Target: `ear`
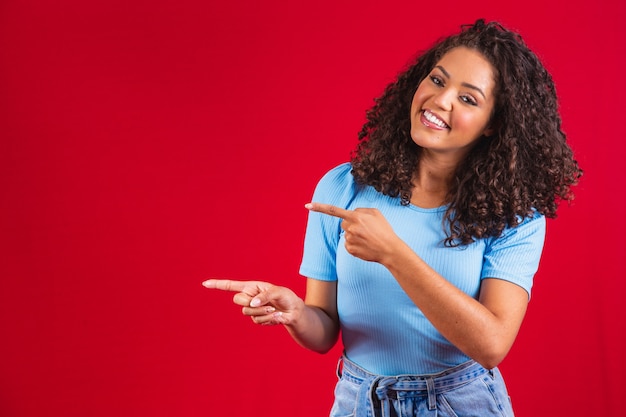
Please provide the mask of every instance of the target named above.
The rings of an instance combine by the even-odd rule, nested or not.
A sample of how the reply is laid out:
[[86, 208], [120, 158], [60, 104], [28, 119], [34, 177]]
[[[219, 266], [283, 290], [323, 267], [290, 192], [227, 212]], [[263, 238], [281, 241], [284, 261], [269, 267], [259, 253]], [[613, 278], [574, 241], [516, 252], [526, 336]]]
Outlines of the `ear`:
[[494, 114], [492, 114], [489, 121], [487, 126], [483, 132], [484, 137], [489, 137], [493, 135], [498, 129], [500, 124], [500, 119], [496, 118]]
[[483, 132], [484, 137], [489, 137], [493, 135], [497, 130], [499, 126], [498, 120], [493, 117], [492, 117], [487, 126]]

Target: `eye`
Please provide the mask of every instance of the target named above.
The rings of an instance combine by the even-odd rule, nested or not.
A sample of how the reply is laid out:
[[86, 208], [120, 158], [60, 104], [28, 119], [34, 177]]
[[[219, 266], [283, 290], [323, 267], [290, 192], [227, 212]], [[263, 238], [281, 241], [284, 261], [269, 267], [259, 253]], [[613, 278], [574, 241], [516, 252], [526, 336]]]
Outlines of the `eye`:
[[439, 77], [435, 75], [430, 75], [429, 77], [430, 79], [433, 83], [434, 84], [438, 86], [443, 86], [444, 83], [442, 79]]
[[461, 101], [467, 104], [469, 104], [475, 106], [477, 105], [477, 102], [472, 96], [468, 95], [462, 95], [460, 98]]

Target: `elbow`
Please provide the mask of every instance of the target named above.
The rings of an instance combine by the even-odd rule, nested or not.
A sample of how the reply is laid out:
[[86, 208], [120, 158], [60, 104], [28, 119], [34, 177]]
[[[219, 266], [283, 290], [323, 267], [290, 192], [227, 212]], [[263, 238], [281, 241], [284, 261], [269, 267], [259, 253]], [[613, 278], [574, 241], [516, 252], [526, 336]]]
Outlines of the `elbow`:
[[299, 343], [304, 347], [309, 350], [319, 354], [325, 354], [332, 350], [336, 343], [339, 338], [335, 337], [334, 338], [321, 341], [318, 343], [313, 343], [307, 344]]
[[493, 343], [488, 346], [480, 350], [472, 359], [473, 359], [486, 369], [490, 370], [496, 368], [505, 358], [510, 350], [510, 346], [496, 343]]
[[306, 349], [314, 352], [320, 354], [325, 354], [332, 350], [337, 343], [338, 339], [339, 331], [324, 334], [319, 338], [309, 338], [305, 339], [297, 337], [293, 335], [298, 344]]
[[495, 368], [501, 363], [504, 358], [505, 357], [497, 357], [493, 356], [495, 357], [487, 357], [476, 359], [475, 360], [482, 366], [486, 369], [490, 370]]
[[322, 355], [327, 353], [331, 350], [333, 346], [327, 346], [329, 347], [323, 346], [325, 347], [315, 348], [310, 349], [314, 352]]
[[332, 350], [335, 346], [336, 345], [339, 338], [339, 333], [337, 330], [332, 336], [327, 339], [322, 343], [316, 346], [312, 347], [311, 351], [312, 350], [317, 353], [321, 354], [325, 354]]

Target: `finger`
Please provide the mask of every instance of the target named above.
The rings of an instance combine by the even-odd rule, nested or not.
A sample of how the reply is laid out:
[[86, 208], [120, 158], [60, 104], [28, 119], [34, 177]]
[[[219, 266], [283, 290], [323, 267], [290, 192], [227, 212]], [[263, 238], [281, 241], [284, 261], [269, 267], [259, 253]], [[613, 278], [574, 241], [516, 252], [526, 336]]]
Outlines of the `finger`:
[[255, 317], [256, 316], [261, 316], [270, 315], [276, 311], [276, 307], [270, 306], [256, 307], [256, 308], [244, 306], [242, 309], [242, 313], [243, 315]]
[[251, 301], [253, 297], [250, 296], [244, 293], [236, 293], [233, 298], [233, 302], [238, 305], [243, 306], [249, 306]]
[[305, 207], [311, 211], [317, 212], [329, 215], [343, 219], [349, 219], [352, 215], [352, 211], [348, 210], [328, 204], [312, 202], [305, 205]]
[[269, 289], [261, 292], [250, 299], [249, 304], [250, 307], [257, 307], [264, 306], [271, 303], [275, 298], [275, 297], [279, 295], [276, 290]]
[[255, 316], [251, 316], [252, 321], [256, 324], [265, 325], [274, 325], [285, 324], [284, 316], [282, 312], [276, 312], [267, 315]]
[[207, 288], [211, 289], [215, 289], [227, 291], [231, 291], [242, 292], [246, 287], [246, 283], [242, 281], [213, 279], [210, 279], [203, 282], [202, 285]]

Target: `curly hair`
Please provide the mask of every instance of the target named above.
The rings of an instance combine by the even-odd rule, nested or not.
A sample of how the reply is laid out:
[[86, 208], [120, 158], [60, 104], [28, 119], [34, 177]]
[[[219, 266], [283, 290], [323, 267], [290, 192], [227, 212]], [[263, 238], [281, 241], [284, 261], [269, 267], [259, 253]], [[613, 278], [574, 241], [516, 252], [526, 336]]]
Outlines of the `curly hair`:
[[471, 25], [463, 25], [460, 33], [445, 38], [420, 56], [386, 88], [366, 114], [366, 121], [359, 134], [359, 143], [352, 155], [352, 173], [357, 183], [372, 186], [379, 192], [392, 197], [400, 197], [401, 204], [408, 205], [411, 198], [412, 182], [422, 149], [411, 139], [409, 114], [413, 96], [418, 86], [447, 52], [457, 47], [464, 47], [479, 51], [495, 68], [495, 107], [491, 122], [494, 129], [492, 136], [480, 138], [457, 168], [446, 199], [448, 207], [444, 216], [445, 246], [467, 245], [476, 239], [500, 236], [505, 227], [514, 227], [535, 211], [549, 218], [555, 218], [559, 201], [572, 201], [571, 186], [575, 185], [582, 174], [562, 130], [555, 87], [551, 76], [534, 53], [527, 47], [520, 35], [506, 29], [496, 22], [485, 23], [482, 18]]

